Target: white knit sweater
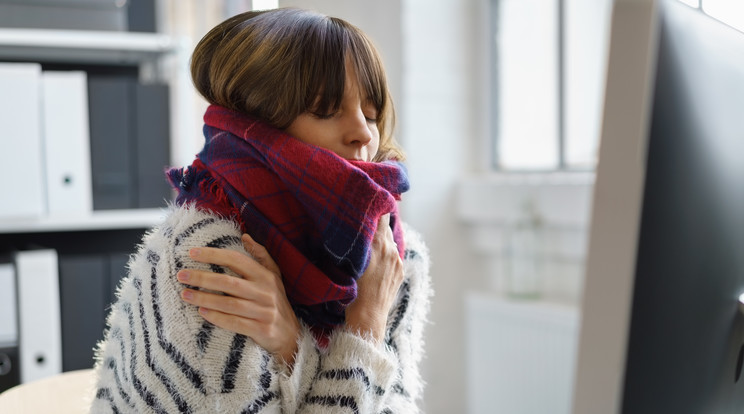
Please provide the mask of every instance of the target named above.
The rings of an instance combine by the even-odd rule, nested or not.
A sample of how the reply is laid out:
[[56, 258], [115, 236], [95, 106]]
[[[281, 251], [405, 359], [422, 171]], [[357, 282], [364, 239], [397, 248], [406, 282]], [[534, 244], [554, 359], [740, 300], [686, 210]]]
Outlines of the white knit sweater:
[[405, 279], [389, 316], [385, 345], [379, 345], [339, 328], [332, 336], [326, 349], [319, 348], [308, 329], [303, 326], [293, 368], [290, 372], [248, 337], [219, 328], [205, 321], [198, 313], [196, 307], [181, 300], [180, 293], [183, 287], [175, 277], [181, 268], [201, 268], [236, 275], [227, 269], [198, 263], [190, 259], [188, 249], [200, 246], [222, 247], [246, 253], [240, 240], [241, 232], [234, 222], [190, 208], [173, 207], [164, 222], [145, 237], [136, 254], [130, 260], [128, 277], [122, 281], [109, 317], [106, 336], [97, 350], [97, 391], [91, 407], [93, 413], [417, 413], [423, 386], [417, 367], [423, 353], [422, 337], [431, 295], [428, 252], [419, 235], [406, 226]]

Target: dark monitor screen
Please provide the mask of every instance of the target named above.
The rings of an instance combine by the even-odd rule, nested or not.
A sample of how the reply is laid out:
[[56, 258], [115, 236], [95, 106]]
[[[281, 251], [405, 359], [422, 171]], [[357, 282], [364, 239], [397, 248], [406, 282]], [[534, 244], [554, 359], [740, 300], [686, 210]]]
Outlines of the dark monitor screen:
[[[606, 144], [620, 149], [616, 155], [602, 147], [598, 167], [583, 309], [583, 322], [579, 348], [574, 413], [666, 413], [719, 414], [744, 413], [744, 319], [737, 300], [744, 291], [744, 34], [676, 0], [642, 1], [617, 1], [612, 22], [632, 28], [628, 16], [635, 14], [637, 31], [647, 26], [646, 45], [620, 41], [624, 29], [613, 27], [610, 54], [602, 140], [626, 140], [625, 144]], [[648, 61], [635, 67], [641, 75], [621, 71], [634, 71], [628, 62], [619, 62], [616, 48], [635, 48]], [[641, 82], [635, 108], [631, 99], [617, 101], [623, 82]], [[633, 150], [635, 144], [637, 159], [611, 160], [607, 171], [603, 171], [604, 160]], [[611, 111], [624, 111], [639, 117], [624, 127]], [[609, 207], [615, 188], [631, 199]], [[621, 343], [611, 346], [596, 337], [615, 329], [613, 340]], [[596, 363], [605, 345], [613, 364]], [[615, 261], [624, 270], [607, 269]], [[594, 370], [615, 370], [611, 376]], [[617, 213], [618, 208], [630, 209], [631, 213]], [[607, 277], [626, 278], [622, 283]], [[615, 286], [617, 297], [603, 301], [612, 295]], [[623, 173], [631, 183], [624, 182]]]

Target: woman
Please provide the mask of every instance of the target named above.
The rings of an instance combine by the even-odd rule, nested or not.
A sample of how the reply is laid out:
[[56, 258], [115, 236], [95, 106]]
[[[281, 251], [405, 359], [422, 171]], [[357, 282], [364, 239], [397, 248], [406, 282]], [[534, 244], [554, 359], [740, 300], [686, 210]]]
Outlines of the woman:
[[191, 64], [195, 88], [211, 104], [205, 115], [205, 147], [191, 166], [167, 173], [179, 194], [164, 223], [148, 234], [130, 262], [130, 275], [123, 281], [108, 321], [109, 328], [97, 354], [97, 391], [91, 412], [315, 413], [337, 410], [364, 413], [416, 413], [423, 386], [416, 367], [422, 356], [422, 335], [430, 294], [427, 251], [419, 236], [398, 219], [397, 201], [408, 186], [401, 153], [392, 137], [393, 112], [379, 55], [363, 33], [345, 21], [294, 8], [240, 14], [215, 27], [196, 45]]

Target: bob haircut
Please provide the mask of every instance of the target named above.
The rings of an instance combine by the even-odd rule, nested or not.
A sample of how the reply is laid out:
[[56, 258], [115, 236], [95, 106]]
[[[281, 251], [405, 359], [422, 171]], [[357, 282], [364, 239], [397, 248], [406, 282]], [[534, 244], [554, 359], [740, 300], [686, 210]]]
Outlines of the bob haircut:
[[210, 30], [196, 46], [191, 58], [191, 75], [196, 89], [208, 102], [257, 117], [280, 129], [285, 129], [302, 113], [328, 114], [337, 111], [341, 104], [345, 88], [346, 64], [353, 64], [361, 90], [375, 107], [378, 115], [376, 122], [380, 133], [380, 146], [374, 162], [392, 159], [402, 160], [404, 156], [393, 135], [395, 116], [380, 55], [370, 40], [362, 31], [344, 20], [301, 9], [282, 8], [272, 10], [247, 12], [233, 16]]

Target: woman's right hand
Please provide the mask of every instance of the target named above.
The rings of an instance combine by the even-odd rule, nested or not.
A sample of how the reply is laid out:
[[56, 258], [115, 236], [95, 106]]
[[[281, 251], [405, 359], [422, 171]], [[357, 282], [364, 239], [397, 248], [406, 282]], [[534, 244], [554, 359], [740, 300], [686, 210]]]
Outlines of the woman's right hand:
[[251, 337], [259, 345], [282, 360], [291, 368], [297, 347], [297, 341], [300, 335], [300, 325], [286, 295], [279, 268], [264, 247], [245, 234], [242, 239], [246, 251], [250, 252], [251, 256], [232, 250], [205, 247], [190, 250], [189, 254], [195, 261], [228, 267], [241, 277], [237, 278], [225, 274], [193, 269], [182, 269], [177, 276], [179, 281], [192, 286], [225, 293], [224, 295], [185, 288], [181, 297], [187, 302], [199, 307], [199, 312], [204, 319], [222, 328]]
[[384, 340], [388, 314], [393, 305], [399, 289], [404, 279], [403, 262], [399, 255], [390, 224], [390, 215], [386, 214], [380, 218], [377, 229], [372, 242], [372, 250], [369, 265], [363, 274], [357, 282], [357, 298], [346, 308], [346, 323], [347, 329], [365, 336], [369, 335], [379, 343]]

